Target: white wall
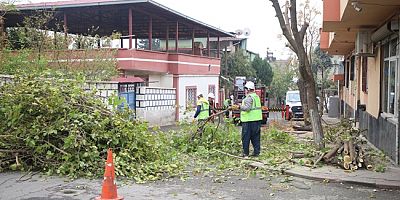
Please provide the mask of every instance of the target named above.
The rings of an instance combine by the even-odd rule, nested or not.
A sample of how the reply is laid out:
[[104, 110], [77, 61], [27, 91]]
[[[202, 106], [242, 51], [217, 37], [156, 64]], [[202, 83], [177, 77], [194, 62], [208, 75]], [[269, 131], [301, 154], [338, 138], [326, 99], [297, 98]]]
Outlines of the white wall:
[[192, 119], [194, 114], [194, 110], [189, 112], [186, 112], [186, 87], [196, 87], [197, 89], [197, 94], [195, 95], [203, 94], [203, 95], [206, 99], [209, 92], [208, 91], [208, 86], [211, 85], [215, 85], [215, 98], [216, 96], [215, 102], [218, 103], [218, 99], [219, 77], [218, 75], [180, 75], [179, 78], [179, 89], [178, 93], [179, 97], [179, 120], [189, 119], [191, 120]]
[[149, 75], [149, 87], [159, 87], [172, 88], [173, 86], [173, 75], [171, 74], [167, 74], [163, 75]]
[[150, 125], [155, 125], [162, 126], [171, 125], [175, 123], [175, 115], [176, 111], [175, 107], [176, 103], [176, 90], [173, 88], [148, 87], [147, 87], [138, 87], [137, 93], [136, 106], [136, 113], [138, 118], [143, 120], [149, 122]]

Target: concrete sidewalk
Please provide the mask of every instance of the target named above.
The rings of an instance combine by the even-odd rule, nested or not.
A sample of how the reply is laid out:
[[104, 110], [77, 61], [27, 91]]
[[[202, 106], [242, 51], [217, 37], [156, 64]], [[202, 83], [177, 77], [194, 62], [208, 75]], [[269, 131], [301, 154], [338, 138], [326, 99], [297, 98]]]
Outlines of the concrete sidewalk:
[[356, 184], [372, 187], [382, 188], [389, 189], [393, 189], [400, 190], [400, 168], [390, 167], [383, 173], [365, 170], [357, 170], [353, 172], [347, 172], [340, 168], [335, 167], [331, 166], [324, 166], [319, 168], [311, 169], [307, 167], [296, 167], [285, 171], [284, 173], [297, 177], [321, 181], [326, 180], [343, 183]]

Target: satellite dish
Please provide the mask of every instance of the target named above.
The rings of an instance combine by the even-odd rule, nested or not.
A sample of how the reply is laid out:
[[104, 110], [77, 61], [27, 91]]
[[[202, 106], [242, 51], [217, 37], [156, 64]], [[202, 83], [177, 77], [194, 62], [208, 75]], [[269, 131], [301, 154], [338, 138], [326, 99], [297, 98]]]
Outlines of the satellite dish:
[[239, 29], [238, 28], [235, 32], [236, 35], [238, 36], [243, 34], [244, 33], [243, 30]]
[[244, 36], [248, 37], [249, 35], [250, 37], [251, 32], [249, 28], [245, 28], [243, 31]]

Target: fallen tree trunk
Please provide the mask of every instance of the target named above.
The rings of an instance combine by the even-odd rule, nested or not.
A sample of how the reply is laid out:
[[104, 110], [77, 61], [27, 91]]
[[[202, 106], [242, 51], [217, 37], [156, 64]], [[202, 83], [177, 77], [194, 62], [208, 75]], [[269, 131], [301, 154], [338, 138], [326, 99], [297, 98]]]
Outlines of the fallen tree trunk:
[[324, 156], [325, 155], [327, 154], [325, 153], [321, 153], [321, 154], [318, 159], [314, 162], [313, 168], [316, 168], [317, 163], [321, 162], [320, 161]]
[[312, 130], [311, 126], [293, 126], [293, 129], [296, 131], [312, 131]]
[[330, 151], [325, 154], [323, 158], [325, 161], [326, 162], [327, 162], [333, 158], [337, 154], [338, 150], [342, 145], [343, 147], [342, 143], [338, 143], [340, 144], [336, 144]]

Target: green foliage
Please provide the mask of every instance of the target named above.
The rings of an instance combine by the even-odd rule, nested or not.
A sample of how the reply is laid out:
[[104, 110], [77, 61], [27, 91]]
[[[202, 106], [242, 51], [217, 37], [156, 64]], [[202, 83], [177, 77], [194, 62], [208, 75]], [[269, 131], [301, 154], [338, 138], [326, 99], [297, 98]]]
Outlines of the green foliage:
[[266, 86], [270, 86], [271, 83], [273, 79], [273, 73], [272, 69], [270, 65], [266, 59], [262, 59], [258, 56], [256, 56], [254, 60], [253, 60], [251, 64], [253, 69], [255, 69], [256, 75], [258, 80], [260, 80], [259, 84], [260, 83], [261, 83]]
[[[183, 121], [180, 125], [181, 129], [180, 134], [175, 135], [173, 143], [174, 143], [176, 148], [182, 149], [182, 152], [199, 154], [205, 156], [209, 156], [209, 154], [218, 150], [234, 154], [239, 154], [241, 147], [241, 137], [239, 132], [237, 128], [232, 123], [228, 122], [222, 127], [217, 128], [215, 124], [206, 124], [201, 137], [197, 134], [197, 126]], [[196, 135], [193, 139], [193, 135]]]
[[[116, 60], [112, 58], [115, 52], [111, 51], [105, 52], [100, 51], [95, 52], [92, 56], [93, 61], [87, 62], [80, 62], [79, 64], [67, 61], [65, 62], [52, 62], [42, 54], [41, 58], [39, 58], [37, 53], [28, 49], [22, 49], [17, 52], [6, 50], [0, 51], [0, 74], [13, 75], [41, 74], [45, 74], [50, 77], [53, 76], [63, 76], [63, 78], [75, 79], [75, 78], [83, 76], [88, 80], [109, 80], [117, 74], [116, 65]], [[61, 52], [54, 52], [53, 57], [63, 57], [58, 55]], [[69, 54], [66, 55], [72, 55], [73, 51]]]
[[222, 75], [226, 76], [232, 79], [233, 79], [237, 76], [245, 76], [249, 78], [254, 77], [256, 77], [256, 72], [254, 68], [252, 68], [251, 64], [248, 57], [247, 58], [243, 52], [244, 51], [237, 51], [234, 53], [226, 54], [225, 53], [221, 59], [221, 69]]
[[[312, 70], [314, 74], [314, 76], [317, 81], [322, 87], [323, 88], [328, 88], [335, 87], [334, 83], [331, 79], [330, 74], [333, 69], [333, 65], [331, 60], [331, 56], [326, 53], [322, 51], [321, 52], [320, 46], [317, 46], [314, 50], [312, 57]], [[320, 77], [317, 75], [321, 74]]]
[[291, 67], [289, 63], [285, 64], [287, 65], [283, 64], [277, 65], [273, 67], [273, 80], [272, 80], [270, 92], [273, 97], [284, 99], [285, 96], [288, 89], [293, 89], [297, 87], [294, 81], [293, 81], [296, 76], [296, 71], [295, 69]]
[[287, 162], [290, 158], [292, 152], [303, 152], [307, 156], [313, 156], [316, 150], [315, 145], [298, 141], [292, 136], [285, 132], [279, 130], [273, 127], [271, 127], [262, 133], [261, 137], [262, 141], [261, 143], [263, 144], [262, 149], [263, 153], [260, 155], [260, 159], [269, 164], [274, 165], [281, 164]]
[[197, 124], [193, 124], [185, 122], [180, 124], [180, 130], [176, 133], [173, 134], [173, 138], [169, 144], [184, 155], [186, 155], [180, 159], [184, 159], [188, 164], [188, 168], [192, 168], [194, 173], [199, 173], [212, 171], [219, 172], [228, 169], [232, 170], [237, 169], [241, 169], [241, 165], [240, 160], [226, 155], [226, 154], [237, 155], [241, 155], [241, 135], [238, 129], [232, 123], [227, 121], [226, 123], [220, 125], [211, 123], [205, 126], [205, 128], [201, 137], [197, 134], [194, 138], [193, 135], [197, 133]]
[[346, 119], [341, 119], [340, 123], [332, 125], [325, 127], [325, 131], [324, 142], [329, 144], [330, 143], [334, 144], [341, 141], [347, 141], [353, 137], [357, 137], [360, 133], [358, 129], [353, 129], [352, 123], [354, 123], [354, 121]]
[[[84, 36], [80, 35], [76, 36], [67, 36], [66, 39], [64, 34], [59, 32], [63, 29], [60, 22], [53, 16], [54, 12], [48, 11], [38, 11], [29, 17], [24, 18], [23, 22], [20, 27], [13, 27], [7, 29], [8, 44], [6, 49], [0, 52], [0, 73], [9, 75], [31, 73], [32, 71], [39, 72], [45, 71], [56, 74], [62, 73], [67, 78], [72, 78], [83, 75], [86, 79], [95, 80], [109, 80], [117, 74], [115, 55], [117, 52], [109, 49], [98, 50], [93, 48], [97, 47], [97, 43], [100, 38], [96, 33], [98, 28], [93, 27], [88, 31], [90, 35]], [[71, 44], [72, 39], [79, 50], [61, 50], [67, 48], [68, 44]], [[121, 36], [117, 33], [113, 33], [112, 38], [117, 38]], [[50, 21], [52, 30], [48, 28]], [[79, 62], [75, 61], [80, 58]]]
[[0, 17], [3, 17], [7, 12], [14, 11], [15, 9], [14, 0], [4, 0], [0, 1]]
[[[44, 76], [39, 77], [29, 76], [22, 76], [14, 78], [14, 83], [8, 84], [0, 88], [0, 149], [7, 150], [0, 154], [0, 170], [10, 169], [15, 170], [40, 170], [52, 174], [66, 175], [72, 177], [98, 177], [104, 173], [104, 163], [107, 148], [113, 148], [117, 175], [134, 178], [138, 182], [159, 179], [163, 177], [177, 174], [181, 171], [183, 165], [177, 157], [177, 152], [167, 144], [171, 139], [164, 133], [152, 134], [145, 123], [131, 120], [132, 113], [127, 109], [120, 111], [109, 111], [100, 99], [95, 98], [93, 94], [88, 94], [81, 89], [82, 82], [62, 79], [50, 79]], [[16, 162], [15, 152], [19, 154]]]
[[[56, 35], [55, 36], [50, 34], [48, 25], [51, 20], [56, 20], [53, 16], [53, 12], [49, 11], [37, 11], [36, 13], [28, 17], [25, 17], [20, 27], [8, 28], [8, 48], [12, 50], [28, 49], [33, 50], [37, 52], [41, 52], [47, 49], [57, 49], [57, 46], [66, 46], [64, 38]], [[63, 27], [59, 25], [60, 23], [56, 22], [55, 29], [56, 27], [56, 31], [60, 31]]]
[[28, 74], [33, 73], [39, 71], [43, 71], [46, 67], [47, 62], [43, 59], [39, 60], [30, 58], [31, 52], [27, 50], [22, 50], [17, 53], [12, 51], [4, 50], [0, 52], [0, 74], [14, 75], [17, 74]]

